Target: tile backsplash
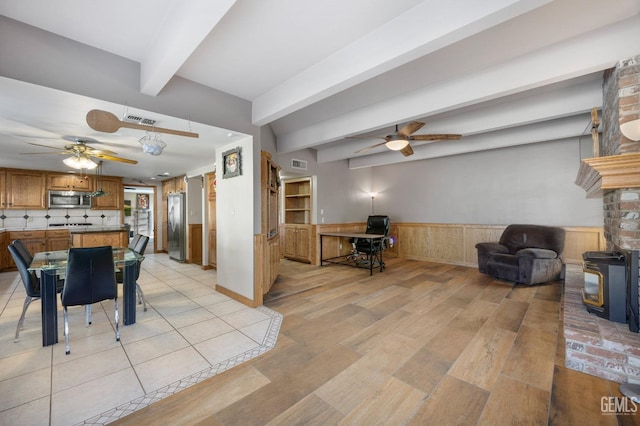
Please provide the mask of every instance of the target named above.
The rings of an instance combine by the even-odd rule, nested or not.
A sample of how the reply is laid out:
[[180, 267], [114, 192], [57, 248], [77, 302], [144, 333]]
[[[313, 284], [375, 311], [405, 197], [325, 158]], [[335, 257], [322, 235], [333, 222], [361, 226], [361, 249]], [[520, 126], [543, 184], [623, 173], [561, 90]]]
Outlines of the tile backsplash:
[[121, 211], [117, 210], [67, 209], [51, 209], [47, 210], [0, 210], [0, 229], [46, 229], [52, 224], [84, 224], [96, 226], [116, 226], [121, 224]]

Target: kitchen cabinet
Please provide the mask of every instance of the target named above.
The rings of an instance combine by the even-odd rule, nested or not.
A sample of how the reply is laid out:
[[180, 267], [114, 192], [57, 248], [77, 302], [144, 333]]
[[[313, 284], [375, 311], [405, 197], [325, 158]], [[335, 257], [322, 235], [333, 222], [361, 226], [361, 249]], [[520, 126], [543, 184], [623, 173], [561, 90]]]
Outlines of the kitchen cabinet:
[[4, 170], [0, 171], [0, 209], [2, 209], [6, 208], [6, 173]]
[[7, 170], [5, 183], [6, 191], [4, 209], [46, 209], [46, 182], [44, 173], [30, 171], [14, 170]]
[[[33, 254], [40, 252], [46, 251], [46, 230], [36, 230], [32, 231], [9, 231], [9, 242], [19, 239], [23, 242], [27, 249]], [[8, 267], [16, 268], [13, 258], [9, 255]]]
[[48, 230], [45, 232], [46, 240], [46, 250], [49, 251], [67, 250], [70, 246], [70, 234], [69, 230], [66, 229], [62, 230]]
[[87, 232], [75, 232], [71, 234], [72, 238], [72, 247], [97, 247], [102, 246], [125, 247], [128, 245], [128, 234], [126, 230], [122, 230], [118, 231]]
[[0, 242], [2, 249], [0, 249], [0, 272], [9, 266], [9, 259], [11, 256], [6, 248], [10, 243], [9, 236], [9, 232], [0, 229]]
[[93, 181], [91, 177], [68, 174], [47, 174], [47, 190], [83, 191], [92, 191], [93, 187]]
[[284, 257], [303, 262], [311, 263], [311, 234], [310, 229], [311, 225], [293, 224], [283, 224], [284, 232], [284, 244], [283, 253]]
[[102, 176], [95, 181], [94, 188], [95, 191], [102, 191], [106, 194], [101, 196], [92, 198], [92, 209], [114, 210], [118, 210], [122, 209], [124, 195], [124, 191], [122, 183], [122, 178], [116, 177], [108, 177]]

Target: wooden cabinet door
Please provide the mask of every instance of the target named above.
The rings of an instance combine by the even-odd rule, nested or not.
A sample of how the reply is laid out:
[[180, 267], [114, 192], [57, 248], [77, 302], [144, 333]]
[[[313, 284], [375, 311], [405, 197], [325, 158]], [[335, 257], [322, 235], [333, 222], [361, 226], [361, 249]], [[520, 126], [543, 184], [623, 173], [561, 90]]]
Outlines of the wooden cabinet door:
[[107, 178], [101, 177], [95, 184], [95, 189], [104, 191], [107, 195], [92, 198], [93, 203], [92, 208], [98, 209], [117, 210], [122, 208], [123, 188], [121, 178]]
[[68, 185], [71, 190], [82, 191], [92, 191], [92, 179], [89, 177], [76, 176], [74, 175], [68, 175], [69, 180]]
[[309, 245], [310, 237], [310, 233], [308, 227], [297, 227], [296, 230], [296, 257], [303, 260], [310, 260], [310, 243]]
[[7, 171], [6, 180], [6, 195], [7, 199], [5, 208], [10, 209], [46, 209], [46, 203], [45, 198], [46, 190], [45, 173], [21, 171]]
[[55, 238], [48, 238], [46, 242], [46, 251], [52, 251], [67, 250], [70, 245], [70, 241], [69, 237], [64, 238], [59, 237]]
[[6, 195], [6, 172], [4, 171], [0, 171], [0, 209], [2, 209], [6, 208], [6, 204], [7, 200]]
[[296, 245], [297, 247], [297, 233], [295, 227], [284, 226], [284, 244], [283, 253], [285, 257], [296, 258], [297, 256]]

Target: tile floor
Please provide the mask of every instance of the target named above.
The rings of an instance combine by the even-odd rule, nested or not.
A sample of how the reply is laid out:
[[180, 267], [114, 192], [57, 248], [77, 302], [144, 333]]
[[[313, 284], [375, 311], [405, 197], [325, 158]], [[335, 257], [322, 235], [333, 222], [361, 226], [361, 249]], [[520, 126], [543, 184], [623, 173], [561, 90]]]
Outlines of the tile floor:
[[147, 254], [139, 281], [147, 299], [148, 312], [138, 305], [136, 325], [120, 326], [121, 342], [115, 342], [112, 300], [93, 305], [93, 324], [87, 328], [84, 323], [84, 309], [80, 307], [69, 308], [71, 355], [65, 356], [62, 311], [59, 307], [59, 344], [47, 347], [41, 347], [40, 301], [31, 303], [18, 342], [14, 342], [15, 329], [26, 294], [17, 272], [0, 273], [0, 425], [50, 425], [105, 424], [274, 348], [283, 315], [264, 307], [252, 309], [215, 291], [216, 270], [203, 271], [199, 266], [183, 264], [170, 260], [166, 254]]

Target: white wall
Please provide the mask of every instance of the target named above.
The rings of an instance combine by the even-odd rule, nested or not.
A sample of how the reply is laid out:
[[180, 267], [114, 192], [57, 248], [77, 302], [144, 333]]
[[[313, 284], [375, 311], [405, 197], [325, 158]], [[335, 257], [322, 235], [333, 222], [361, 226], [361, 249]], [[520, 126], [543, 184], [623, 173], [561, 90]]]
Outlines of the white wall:
[[[221, 165], [217, 167], [216, 180], [216, 214], [217, 236], [217, 281], [221, 286], [250, 299], [253, 299], [254, 277], [254, 242], [253, 223], [255, 203], [253, 194], [254, 174], [253, 160], [254, 152], [252, 138], [247, 138], [216, 150], [216, 164]], [[240, 146], [242, 159], [241, 164], [242, 175], [230, 178], [223, 178], [222, 153]]]
[[310, 164], [317, 173], [317, 188], [318, 202], [315, 208], [318, 215], [318, 223], [334, 223], [364, 221], [371, 211], [370, 191], [379, 193], [374, 200], [375, 214], [388, 214], [394, 222], [490, 224], [529, 223], [563, 226], [603, 226], [602, 199], [587, 199], [584, 190], [574, 184], [581, 158], [592, 156], [577, 138], [521, 146], [364, 169], [350, 170], [346, 161]]
[[580, 162], [580, 148], [578, 139], [570, 139], [414, 162], [399, 165], [378, 167], [373, 171], [373, 187], [379, 194], [376, 200], [376, 213], [388, 213], [393, 221], [410, 222], [491, 224], [528, 223], [563, 226], [603, 226], [602, 199], [587, 199], [584, 190], [574, 184]]

